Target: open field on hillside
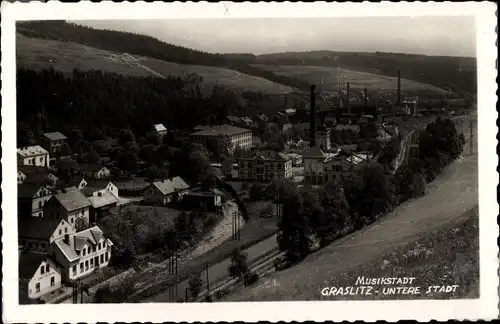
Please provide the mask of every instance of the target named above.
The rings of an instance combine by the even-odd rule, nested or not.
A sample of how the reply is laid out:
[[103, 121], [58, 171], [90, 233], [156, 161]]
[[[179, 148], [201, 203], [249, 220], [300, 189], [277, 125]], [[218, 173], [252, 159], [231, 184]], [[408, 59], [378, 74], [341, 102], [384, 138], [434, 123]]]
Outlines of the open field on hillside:
[[[277, 74], [289, 77], [302, 79], [307, 82], [314, 83], [326, 91], [336, 92], [338, 84], [338, 69], [333, 67], [317, 66], [287, 65], [272, 65], [256, 64], [252, 66], [271, 71]], [[374, 90], [385, 91], [395, 91], [397, 88], [397, 78], [375, 74], [344, 69], [341, 69], [341, 89], [345, 89], [348, 81], [352, 90], [357, 89], [361, 90], [366, 87], [369, 92]], [[402, 91], [408, 93], [431, 92], [438, 94], [444, 94], [444, 90], [434, 86], [405, 79], [402, 75], [401, 86]]]
[[245, 90], [262, 91], [266, 93], [277, 94], [294, 91], [290, 87], [261, 78], [242, 73], [229, 69], [196, 65], [186, 65], [158, 60], [151, 58], [132, 55], [126, 53], [120, 54], [94, 48], [70, 42], [64, 42], [28, 37], [18, 34], [16, 39], [17, 59], [17, 67], [37, 70], [52, 67], [65, 73], [71, 73], [75, 68], [83, 70], [99, 70], [126, 75], [139, 76], [148, 76], [165, 77], [169, 75], [180, 76], [195, 73], [203, 77], [204, 81], [203, 93], [210, 92], [215, 84], [219, 83], [227, 86], [236, 91]]

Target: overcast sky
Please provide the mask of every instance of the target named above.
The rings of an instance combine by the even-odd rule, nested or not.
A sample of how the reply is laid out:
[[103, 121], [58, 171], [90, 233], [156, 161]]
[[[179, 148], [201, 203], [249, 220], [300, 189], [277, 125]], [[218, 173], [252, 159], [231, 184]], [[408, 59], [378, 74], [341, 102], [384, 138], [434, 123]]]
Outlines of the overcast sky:
[[344, 18], [281, 18], [221, 19], [137, 20], [121, 20], [81, 21], [77, 23], [99, 28], [120, 30], [149, 35], [173, 44], [215, 53], [227, 53], [232, 52], [262, 54], [290, 51], [329, 50], [340, 51], [393, 52], [435, 55], [476, 57], [475, 22], [473, 17], [463, 17], [383, 17]]

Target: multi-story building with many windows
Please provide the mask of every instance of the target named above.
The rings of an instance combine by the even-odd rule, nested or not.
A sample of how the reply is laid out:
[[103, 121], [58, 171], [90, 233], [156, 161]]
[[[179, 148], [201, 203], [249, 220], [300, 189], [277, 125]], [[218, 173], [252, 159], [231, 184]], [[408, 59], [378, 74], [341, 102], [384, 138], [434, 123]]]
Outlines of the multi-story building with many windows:
[[292, 177], [292, 158], [284, 154], [268, 150], [270, 151], [256, 151], [248, 152], [238, 159], [239, 175], [239, 179], [250, 180], [268, 181], [274, 179], [286, 179]]
[[40, 146], [36, 144], [35, 146], [23, 147], [17, 149], [17, 159], [18, 165], [41, 166], [48, 167], [50, 163], [49, 158], [49, 152]]
[[217, 126], [210, 126], [204, 127], [200, 130], [191, 134], [191, 139], [196, 142], [203, 144], [206, 144], [210, 138], [224, 137], [228, 137], [232, 145], [233, 146], [228, 149], [233, 152], [235, 148], [239, 146], [243, 150], [249, 150], [252, 146], [252, 132], [251, 130], [233, 126], [229, 125], [219, 125]]

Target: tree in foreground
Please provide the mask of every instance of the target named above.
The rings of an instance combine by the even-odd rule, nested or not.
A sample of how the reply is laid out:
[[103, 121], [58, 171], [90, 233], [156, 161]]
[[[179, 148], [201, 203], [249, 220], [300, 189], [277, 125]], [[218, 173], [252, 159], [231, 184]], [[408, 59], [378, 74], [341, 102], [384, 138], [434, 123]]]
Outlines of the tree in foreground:
[[188, 289], [190, 293], [190, 295], [195, 301], [196, 299], [200, 293], [203, 285], [203, 280], [201, 279], [201, 275], [202, 274], [198, 273], [196, 275], [192, 276], [189, 280], [189, 285]]
[[228, 269], [230, 276], [234, 278], [242, 278], [245, 280], [246, 277], [249, 272], [249, 268], [246, 254], [242, 252], [240, 248], [237, 248], [233, 250], [231, 257], [231, 263]]

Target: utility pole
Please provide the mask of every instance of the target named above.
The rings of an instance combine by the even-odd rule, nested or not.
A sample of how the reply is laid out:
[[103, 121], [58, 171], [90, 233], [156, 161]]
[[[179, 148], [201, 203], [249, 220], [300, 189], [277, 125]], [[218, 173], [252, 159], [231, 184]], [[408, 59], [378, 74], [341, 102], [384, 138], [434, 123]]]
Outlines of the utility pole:
[[208, 263], [206, 266], [206, 276], [207, 290], [207, 294], [208, 296], [210, 286], [209, 284], [209, 280]]
[[474, 152], [473, 147], [473, 136], [474, 138], [473, 131], [473, 122], [474, 121], [470, 120], [470, 139], [469, 137], [470, 145], [470, 155], [473, 155]]

